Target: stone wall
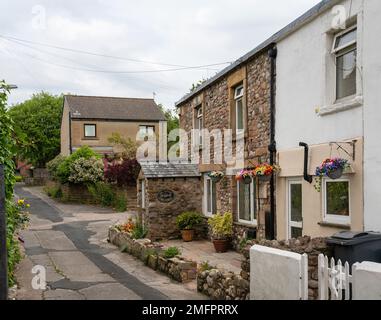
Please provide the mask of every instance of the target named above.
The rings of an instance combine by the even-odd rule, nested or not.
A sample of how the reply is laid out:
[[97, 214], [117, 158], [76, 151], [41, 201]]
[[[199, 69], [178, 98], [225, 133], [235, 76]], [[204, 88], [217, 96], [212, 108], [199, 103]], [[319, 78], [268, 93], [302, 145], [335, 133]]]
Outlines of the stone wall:
[[155, 243], [148, 239], [142, 239], [136, 240], [131, 238], [130, 234], [119, 231], [112, 226], [109, 230], [109, 236], [108, 238], [109, 242], [119, 247], [122, 251], [130, 254], [142, 261], [149, 267], [154, 270], [157, 270], [167, 275], [178, 282], [185, 283], [195, 280], [197, 275], [197, 263], [189, 260], [187, 260], [180, 256], [168, 259], [162, 256], [163, 248], [159, 243]]
[[318, 297], [318, 257], [320, 253], [332, 258], [332, 249], [326, 245], [326, 238], [316, 238], [312, 239], [309, 237], [302, 237], [297, 239], [292, 239], [285, 241], [271, 241], [267, 240], [257, 241], [251, 241], [242, 251], [245, 259], [242, 263], [241, 277], [249, 281], [250, 279], [250, 248], [255, 244], [293, 252], [300, 254], [306, 253], [308, 256], [308, 278], [309, 296], [309, 300], [316, 300]]
[[250, 284], [249, 281], [231, 272], [223, 272], [217, 269], [211, 269], [213, 270], [199, 271], [197, 277], [197, 287], [198, 291], [208, 296], [214, 300], [249, 300], [250, 296], [249, 291]]
[[[164, 179], [146, 179], [146, 210], [142, 210], [143, 216], [143, 220], [149, 231], [148, 238], [153, 240], [172, 239], [179, 238], [181, 234], [176, 224], [176, 217], [186, 211], [191, 211], [202, 212], [202, 193], [200, 187], [200, 178], [166, 178]], [[166, 203], [158, 201], [158, 193], [164, 190], [169, 190], [174, 193], [174, 197], [172, 201]], [[202, 226], [196, 228], [196, 239], [205, 237], [205, 228]]]
[[[270, 93], [270, 60], [266, 52], [262, 52], [238, 69], [222, 77], [214, 83], [204, 89], [198, 94], [180, 105], [180, 127], [188, 132], [189, 150], [191, 146], [191, 136], [190, 131], [193, 127], [195, 109], [201, 103], [203, 107], [203, 117], [204, 127], [210, 131], [214, 129], [230, 129], [234, 127], [234, 112], [234, 88], [242, 82], [245, 90], [244, 102], [245, 101], [247, 118], [245, 140], [245, 148], [244, 152], [246, 166], [251, 166], [269, 161], [268, 146], [270, 142], [270, 107], [269, 103]], [[236, 180], [232, 177], [226, 177], [216, 185], [217, 212], [232, 212], [236, 223], [238, 222]], [[265, 212], [270, 210], [270, 201], [269, 182], [260, 182], [256, 188], [260, 190], [258, 198], [258, 230], [257, 235], [259, 239], [265, 238]], [[211, 145], [210, 165], [200, 164], [200, 171], [205, 173], [215, 170], [226, 170], [225, 164], [219, 165], [213, 163], [214, 153], [214, 141]], [[241, 225], [236, 229], [243, 234], [253, 227]], [[233, 155], [235, 151], [235, 143], [233, 143]], [[200, 159], [202, 159], [202, 150], [200, 150]], [[203, 178], [200, 185], [203, 189]]]
[[50, 177], [49, 173], [47, 169], [41, 168], [37, 168], [33, 170], [29, 169], [29, 175], [28, 175], [24, 177], [24, 181], [26, 186], [42, 186], [46, 184]]

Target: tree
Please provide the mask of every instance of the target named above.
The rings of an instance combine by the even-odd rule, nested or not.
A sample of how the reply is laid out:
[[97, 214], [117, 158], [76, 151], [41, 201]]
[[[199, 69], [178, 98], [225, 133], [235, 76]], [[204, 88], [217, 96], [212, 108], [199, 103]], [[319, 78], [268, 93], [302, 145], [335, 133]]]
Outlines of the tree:
[[62, 112], [63, 100], [63, 96], [56, 96], [45, 92], [41, 92], [33, 95], [31, 99], [25, 101], [12, 107], [9, 112], [12, 119], [15, 125], [15, 130], [17, 137], [17, 154], [20, 159], [27, 161], [36, 167], [45, 167], [46, 163], [56, 157], [60, 152], [60, 132]]
[[136, 159], [137, 145], [137, 143], [130, 138], [124, 138], [119, 134], [121, 133], [112, 133], [112, 136], [108, 138], [108, 142], [114, 145], [115, 146], [119, 146], [123, 148], [123, 152], [122, 153], [121, 158], [134, 159]]
[[203, 79], [205, 78], [202, 79], [195, 83], [193, 83], [191, 88], [189, 89], [190, 93], [191, 93], [197, 90], [201, 85], [207, 81], [207, 79]]
[[[167, 135], [168, 133], [168, 136], [171, 131], [179, 128], [179, 118], [177, 115], [175, 110], [171, 109], [164, 109], [163, 105], [159, 104], [159, 107], [163, 113], [167, 121]], [[170, 149], [172, 145], [176, 143], [176, 141], [169, 141], [168, 144], [168, 150]]]

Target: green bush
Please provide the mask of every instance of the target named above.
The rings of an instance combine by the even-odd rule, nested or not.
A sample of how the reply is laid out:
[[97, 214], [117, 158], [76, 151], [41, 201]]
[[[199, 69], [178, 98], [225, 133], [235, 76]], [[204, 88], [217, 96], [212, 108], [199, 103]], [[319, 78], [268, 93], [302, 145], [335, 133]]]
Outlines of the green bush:
[[68, 157], [65, 158], [62, 162], [57, 165], [55, 175], [57, 178], [61, 183], [65, 183], [69, 182], [70, 175], [72, 174], [71, 170], [74, 163], [78, 160], [82, 158], [88, 160], [92, 158], [97, 159], [102, 159], [100, 158], [102, 157], [89, 147], [87, 146], [83, 146], [75, 151], [75, 152]]
[[15, 181], [18, 182], [23, 182], [23, 176], [19, 175], [16, 175], [15, 177]]
[[88, 190], [95, 200], [101, 205], [105, 207], [111, 207], [114, 202], [115, 198], [115, 194], [110, 185], [103, 182], [97, 182], [99, 183], [90, 184], [87, 186]]
[[209, 262], [210, 261], [205, 261], [201, 263], [199, 267], [199, 271], [203, 272], [204, 271], [208, 271], [214, 269], [216, 269], [216, 267], [210, 265]]
[[227, 239], [231, 237], [233, 233], [233, 218], [231, 212], [226, 212], [228, 213], [222, 214], [219, 213], [214, 216], [208, 220], [208, 224], [210, 225], [213, 239]]
[[176, 256], [177, 256], [181, 255], [181, 251], [176, 247], [170, 247], [166, 249], [163, 254], [164, 258], [168, 259], [173, 258]]
[[81, 184], [96, 183], [104, 179], [104, 165], [102, 160], [94, 157], [88, 159], [82, 158], [77, 159], [70, 164], [69, 167], [70, 174], [68, 178], [69, 182], [77, 184]]
[[203, 220], [203, 219], [200, 213], [196, 212], [184, 212], [177, 217], [176, 220], [177, 225], [180, 230], [190, 230], [194, 228], [194, 226], [200, 224]]
[[45, 186], [44, 189], [45, 193], [50, 197], [51, 197], [55, 199], [61, 199], [63, 195], [61, 188], [59, 186], [55, 186], [51, 187]]
[[113, 206], [116, 211], [121, 212], [125, 212], [127, 209], [127, 202], [126, 197], [122, 194], [116, 194], [116, 195], [113, 202]]
[[67, 157], [60, 155], [59, 155], [47, 163], [47, 169], [49, 173], [53, 180], [59, 180], [59, 176], [58, 171], [59, 166], [67, 159]]
[[138, 219], [134, 225], [134, 226], [131, 233], [131, 237], [134, 239], [144, 239], [148, 233], [148, 231], [142, 222]]

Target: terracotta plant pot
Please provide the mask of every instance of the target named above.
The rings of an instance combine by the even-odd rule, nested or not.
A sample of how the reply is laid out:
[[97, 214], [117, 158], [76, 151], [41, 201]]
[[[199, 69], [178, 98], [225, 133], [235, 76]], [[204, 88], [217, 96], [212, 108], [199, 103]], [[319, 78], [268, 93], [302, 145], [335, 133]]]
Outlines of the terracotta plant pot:
[[182, 238], [184, 242], [189, 242], [193, 241], [194, 235], [194, 230], [181, 230]]
[[343, 174], [343, 170], [344, 169], [340, 168], [339, 169], [332, 171], [328, 173], [327, 174], [328, 177], [334, 180], [341, 178]]
[[228, 251], [230, 242], [229, 240], [213, 240], [213, 242], [215, 249], [217, 253], [224, 253]]

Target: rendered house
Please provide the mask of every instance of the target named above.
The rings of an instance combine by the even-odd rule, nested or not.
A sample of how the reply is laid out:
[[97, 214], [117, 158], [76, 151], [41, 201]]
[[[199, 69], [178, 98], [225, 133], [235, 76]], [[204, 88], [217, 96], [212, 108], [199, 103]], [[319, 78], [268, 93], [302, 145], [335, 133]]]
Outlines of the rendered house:
[[[381, 24], [378, 18], [381, 13], [381, 2], [376, 0], [348, 0], [346, 1], [324, 1], [304, 15], [291, 29], [287, 30], [277, 39], [276, 126], [276, 138], [278, 153], [278, 160], [282, 170], [277, 180], [277, 237], [281, 239], [293, 237], [303, 234], [314, 236], [329, 236], [336, 232], [344, 230], [363, 231], [381, 231], [381, 191], [377, 184], [381, 176], [381, 156], [378, 129], [381, 118], [379, 107], [381, 92], [377, 87], [381, 79], [380, 44], [379, 39]], [[310, 183], [316, 167], [329, 157], [340, 157], [349, 160], [351, 167], [338, 181], [327, 178], [322, 180], [321, 193], [314, 189], [314, 182]], [[298, 146], [300, 142], [308, 144], [308, 150]], [[304, 171], [304, 161], [308, 167]]]
[[106, 97], [65, 95], [64, 100], [64, 104], [61, 128], [61, 154], [68, 155], [83, 145], [88, 145], [96, 151], [102, 154], [113, 154], [123, 151], [119, 148], [111, 145], [108, 140], [114, 133], [118, 133], [125, 139], [129, 138], [136, 142], [138, 132], [143, 136], [153, 134], [159, 135], [162, 132], [166, 132], [166, 119], [161, 111], [153, 99], [124, 98]]

